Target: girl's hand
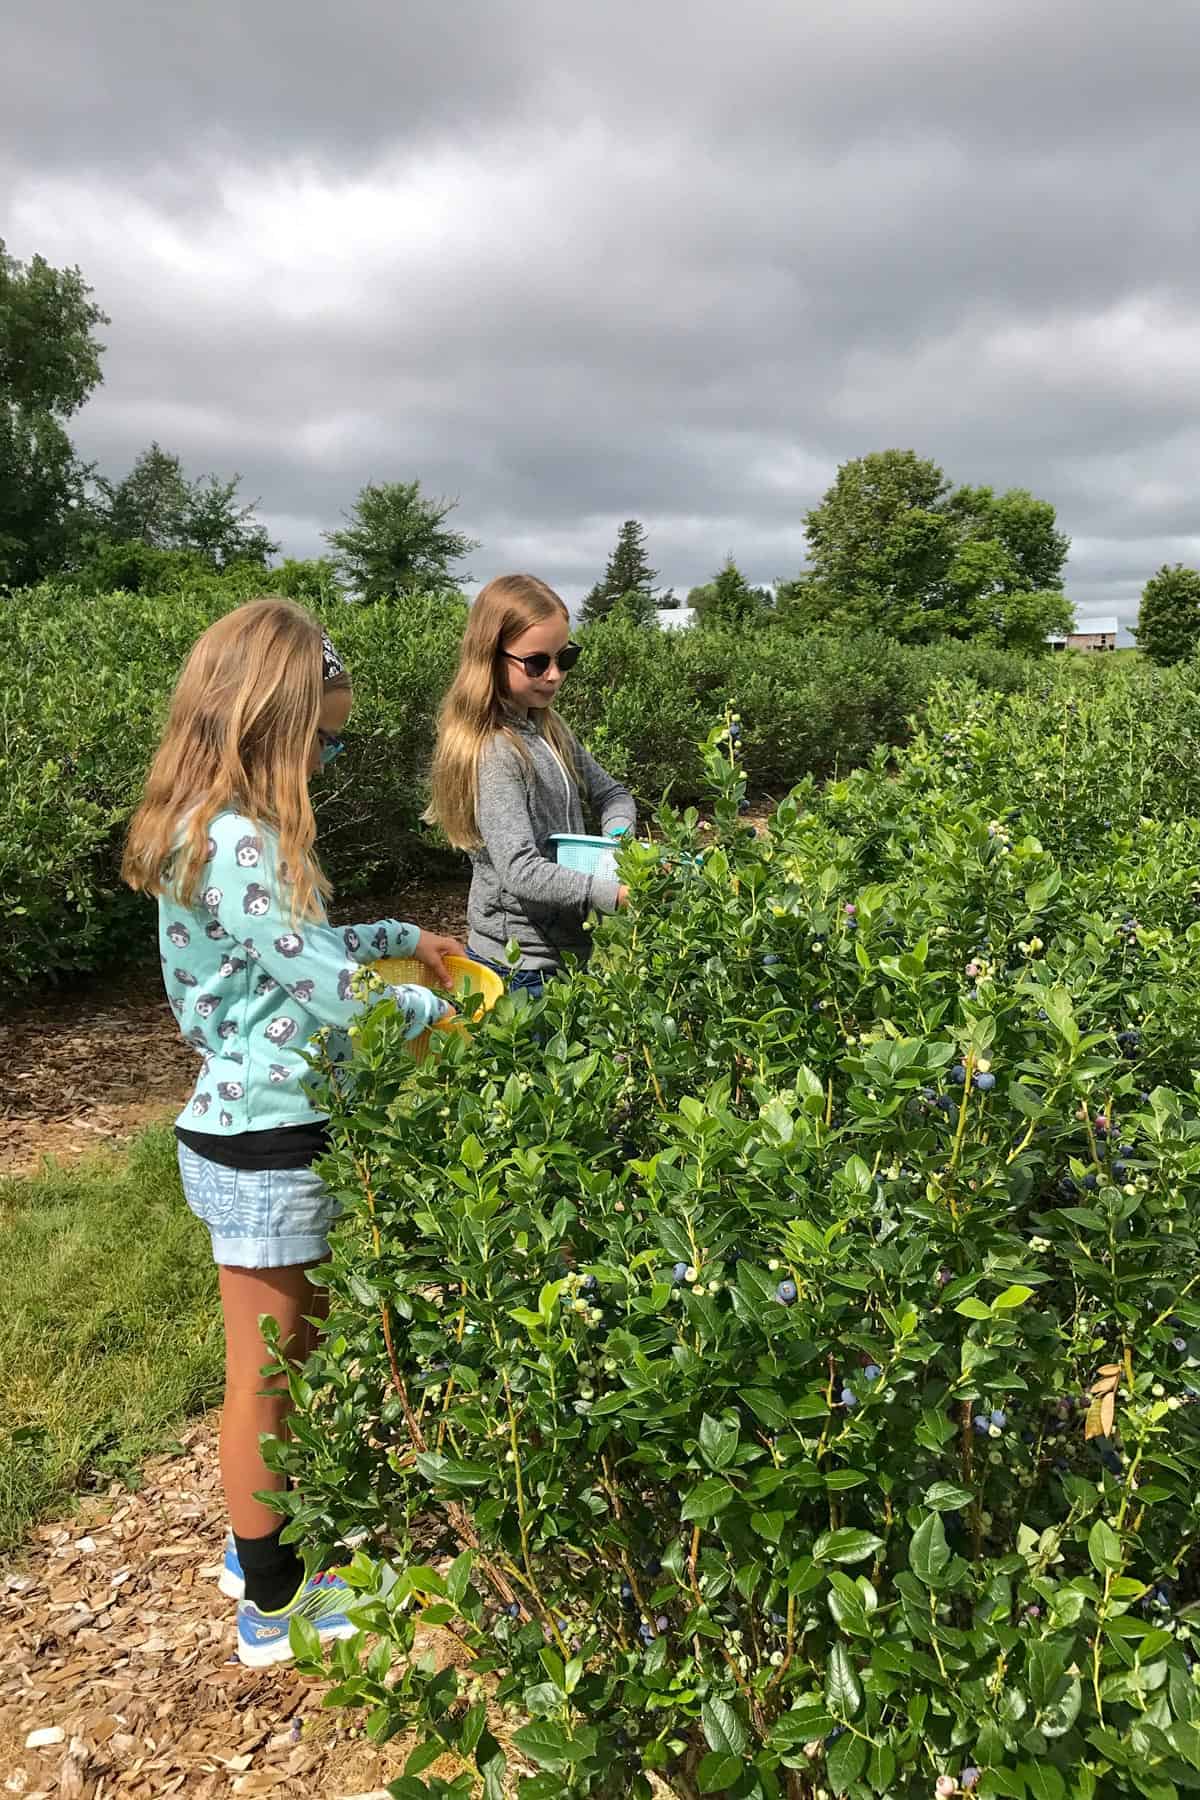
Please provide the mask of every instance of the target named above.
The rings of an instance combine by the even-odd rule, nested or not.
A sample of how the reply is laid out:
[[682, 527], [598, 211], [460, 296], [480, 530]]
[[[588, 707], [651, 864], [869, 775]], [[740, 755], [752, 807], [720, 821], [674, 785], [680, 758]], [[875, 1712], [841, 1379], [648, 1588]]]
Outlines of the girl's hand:
[[443, 960], [446, 956], [452, 955], [466, 959], [467, 953], [465, 946], [452, 937], [433, 934], [422, 930], [413, 952], [414, 958], [430, 970], [439, 986], [449, 989], [453, 987], [453, 979]]
[[625, 884], [621, 884], [618, 889], [617, 902], [618, 909], [623, 908], [627, 905], [629, 896], [629, 887]]

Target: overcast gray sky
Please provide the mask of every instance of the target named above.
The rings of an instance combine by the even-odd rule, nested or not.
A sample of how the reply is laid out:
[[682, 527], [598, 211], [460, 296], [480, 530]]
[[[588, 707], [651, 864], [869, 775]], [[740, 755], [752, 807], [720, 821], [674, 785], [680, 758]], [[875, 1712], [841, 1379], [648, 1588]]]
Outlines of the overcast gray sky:
[[460, 497], [456, 522], [483, 541], [470, 566], [476, 578], [525, 566], [577, 597], [600, 572], [621, 518], [641, 517], [662, 579], [684, 590], [731, 552], [756, 581], [794, 574], [804, 560], [803, 519], [848, 456], [897, 445], [937, 458], [954, 480], [1025, 486], [1054, 502], [1073, 543], [1067, 586], [1079, 608], [1135, 616], [1140, 585], [1164, 561], [1200, 562], [1195, 474], [1200, 448], [1200, 239], [1198, 201], [1200, 10], [1192, 0], [1013, 0], [984, 6], [965, 0], [577, 0], [340, 0], [209, 0], [190, 8], [139, 0], [22, 0], [7, 14], [0, 74], [0, 231], [14, 254], [80, 264], [110, 316], [104, 386], [76, 422], [81, 449], [116, 474], [156, 438], [196, 472], [240, 470], [288, 554], [311, 554], [365, 481], [420, 478], [426, 490]]

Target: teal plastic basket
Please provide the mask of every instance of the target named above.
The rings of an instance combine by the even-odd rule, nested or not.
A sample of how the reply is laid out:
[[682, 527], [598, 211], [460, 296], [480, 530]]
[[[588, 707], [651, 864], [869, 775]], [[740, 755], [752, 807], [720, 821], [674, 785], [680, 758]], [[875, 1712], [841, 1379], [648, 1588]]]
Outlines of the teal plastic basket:
[[572, 834], [553, 834], [550, 841], [555, 845], [556, 860], [559, 865], [584, 873], [607, 879], [616, 879], [616, 852], [621, 840], [613, 838]]

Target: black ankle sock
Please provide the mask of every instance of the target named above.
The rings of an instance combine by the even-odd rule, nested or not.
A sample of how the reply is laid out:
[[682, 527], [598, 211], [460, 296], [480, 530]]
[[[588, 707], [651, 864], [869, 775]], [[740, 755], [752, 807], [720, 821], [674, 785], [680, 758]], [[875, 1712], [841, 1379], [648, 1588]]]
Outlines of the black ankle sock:
[[266, 1536], [249, 1538], [234, 1534], [237, 1551], [245, 1581], [245, 1598], [261, 1611], [276, 1611], [287, 1605], [294, 1597], [303, 1579], [305, 1566], [293, 1545], [280, 1543], [283, 1524]]

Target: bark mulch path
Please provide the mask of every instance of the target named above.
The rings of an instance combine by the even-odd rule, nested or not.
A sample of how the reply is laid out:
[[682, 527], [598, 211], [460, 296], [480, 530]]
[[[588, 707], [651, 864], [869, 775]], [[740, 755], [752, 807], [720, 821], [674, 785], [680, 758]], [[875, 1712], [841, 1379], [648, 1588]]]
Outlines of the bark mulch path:
[[[197, 1053], [183, 1042], [167, 1003], [156, 966], [119, 971], [109, 980], [95, 978], [57, 990], [50, 998], [17, 1007], [0, 1019], [0, 1175], [31, 1174], [47, 1156], [68, 1162], [99, 1148], [122, 1145], [147, 1125], [177, 1114], [195, 1078]], [[465, 930], [465, 884], [460, 881], [413, 885], [396, 892], [348, 902], [338, 913], [349, 918], [414, 917], [424, 927], [460, 936]]]
[[[0, 1644], [0, 1791], [30, 1800], [215, 1800], [219, 1797], [277, 1795], [282, 1800], [386, 1800], [385, 1784], [400, 1775], [412, 1741], [376, 1747], [360, 1734], [356, 1714], [322, 1710], [323, 1686], [285, 1669], [252, 1672], [233, 1660], [235, 1608], [216, 1588], [225, 1529], [213, 1422], [208, 1420], [185, 1433], [182, 1453], [153, 1460], [137, 1493], [116, 1488], [68, 1522], [38, 1527], [29, 1548], [0, 1579], [6, 1612]], [[463, 1653], [446, 1633], [430, 1633], [426, 1644], [443, 1664]], [[448, 1757], [436, 1770], [451, 1777], [458, 1769]]]

